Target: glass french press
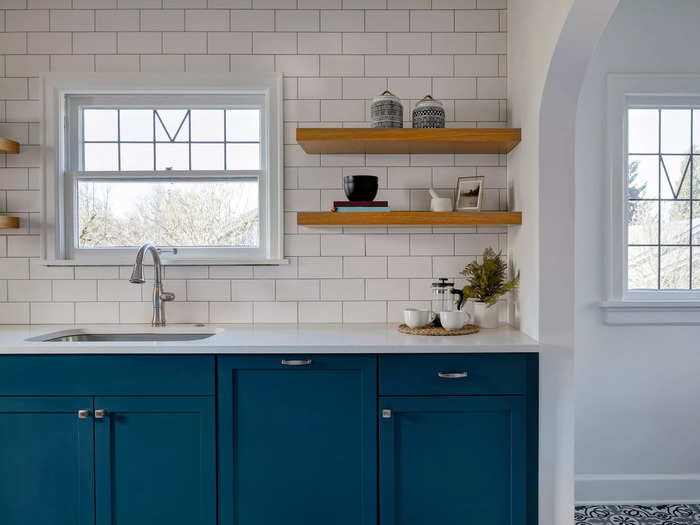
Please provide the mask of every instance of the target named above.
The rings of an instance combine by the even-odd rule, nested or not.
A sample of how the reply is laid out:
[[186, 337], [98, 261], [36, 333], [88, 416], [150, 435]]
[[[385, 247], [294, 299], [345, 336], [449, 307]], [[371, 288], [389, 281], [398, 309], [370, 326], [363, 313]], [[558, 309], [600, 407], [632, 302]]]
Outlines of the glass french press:
[[438, 278], [438, 281], [432, 283], [432, 315], [434, 318], [432, 322], [432, 326], [440, 327], [439, 312], [449, 312], [461, 309], [463, 301], [463, 294], [462, 290], [454, 287], [455, 282], [449, 282], [447, 278]]

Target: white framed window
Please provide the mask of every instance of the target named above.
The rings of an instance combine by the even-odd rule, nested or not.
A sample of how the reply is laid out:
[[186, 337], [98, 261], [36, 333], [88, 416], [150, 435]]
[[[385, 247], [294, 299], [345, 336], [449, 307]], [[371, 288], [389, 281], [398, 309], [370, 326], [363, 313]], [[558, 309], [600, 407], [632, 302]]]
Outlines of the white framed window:
[[44, 171], [43, 258], [47, 264], [131, 264], [136, 248], [148, 241], [160, 247], [177, 247], [179, 252], [164, 259], [171, 264], [277, 264], [282, 262], [282, 153], [281, 76], [276, 74], [235, 75], [143, 74], [122, 75], [104, 74], [67, 75], [51, 73], [43, 78], [44, 144]]
[[608, 260], [607, 297], [604, 304], [606, 321], [617, 324], [700, 324], [700, 77], [673, 75], [611, 75], [608, 79], [608, 151], [610, 178], [609, 197], [610, 227], [607, 233], [606, 248]]

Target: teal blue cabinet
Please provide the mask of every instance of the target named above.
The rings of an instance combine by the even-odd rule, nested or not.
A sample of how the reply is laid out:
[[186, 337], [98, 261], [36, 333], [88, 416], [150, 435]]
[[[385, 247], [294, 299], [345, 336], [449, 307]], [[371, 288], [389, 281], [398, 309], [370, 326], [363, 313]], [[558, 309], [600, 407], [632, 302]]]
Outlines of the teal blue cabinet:
[[0, 524], [5, 525], [216, 525], [216, 458], [214, 357], [205, 356], [0, 356]]
[[96, 397], [95, 402], [96, 411], [95, 426], [95, 476], [97, 525], [151, 525], [161, 523], [171, 525], [216, 524], [215, 455], [215, 401], [209, 397], [146, 398], [140, 397]]
[[77, 418], [78, 410], [92, 410], [92, 399], [88, 397], [0, 397], [0, 522], [4, 525], [31, 525], [38, 524], [65, 525], [94, 525], [93, 449], [94, 426], [90, 418]]
[[524, 400], [518, 396], [478, 396], [446, 397], [418, 397], [382, 398], [380, 402], [382, 417], [380, 425], [380, 521], [382, 525], [423, 525], [431, 523], [446, 525], [478, 524], [483, 525], [526, 525], [526, 421]]
[[314, 355], [309, 356], [274, 356], [220, 357], [218, 364], [218, 420], [220, 525], [249, 525], [272, 524], [299, 525], [377, 525], [377, 419], [376, 356], [334, 356]]

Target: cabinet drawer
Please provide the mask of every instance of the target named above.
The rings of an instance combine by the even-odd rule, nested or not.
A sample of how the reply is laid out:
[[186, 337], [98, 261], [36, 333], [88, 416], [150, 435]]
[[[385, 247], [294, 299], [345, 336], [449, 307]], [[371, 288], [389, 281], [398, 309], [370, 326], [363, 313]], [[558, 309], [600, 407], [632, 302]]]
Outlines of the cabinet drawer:
[[214, 356], [162, 355], [121, 355], [117, 356], [93, 355], [38, 355], [30, 356], [10, 355], [0, 357], [0, 395], [64, 395], [68, 396], [89, 395], [111, 396], [116, 395], [215, 395]]
[[527, 360], [526, 355], [502, 355], [382, 355], [379, 360], [379, 395], [465, 395], [488, 394], [524, 394], [526, 390]]

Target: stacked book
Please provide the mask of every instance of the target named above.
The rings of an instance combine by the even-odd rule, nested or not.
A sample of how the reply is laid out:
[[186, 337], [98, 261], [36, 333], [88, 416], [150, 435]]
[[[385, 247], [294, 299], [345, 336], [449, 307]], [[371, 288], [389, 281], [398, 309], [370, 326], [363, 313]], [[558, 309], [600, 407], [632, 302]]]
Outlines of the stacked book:
[[343, 212], [389, 212], [390, 210], [388, 205], [388, 201], [334, 201], [332, 211]]

